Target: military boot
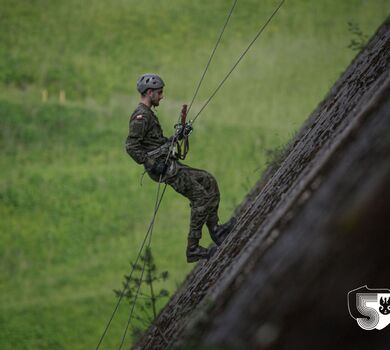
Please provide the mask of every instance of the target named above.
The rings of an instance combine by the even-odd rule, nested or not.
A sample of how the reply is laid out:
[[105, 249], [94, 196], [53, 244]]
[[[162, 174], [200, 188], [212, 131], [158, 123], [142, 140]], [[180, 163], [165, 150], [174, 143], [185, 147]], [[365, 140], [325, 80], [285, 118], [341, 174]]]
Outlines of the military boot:
[[202, 259], [208, 259], [209, 257], [209, 250], [201, 246], [199, 246], [199, 239], [191, 238], [188, 239], [188, 244], [186, 252], [187, 262], [189, 263], [198, 261]]
[[224, 224], [220, 225], [214, 222], [207, 222], [207, 226], [211, 237], [212, 239], [218, 246], [222, 244], [222, 243], [227, 237], [233, 228], [237, 221], [235, 217], [232, 217], [229, 221]]

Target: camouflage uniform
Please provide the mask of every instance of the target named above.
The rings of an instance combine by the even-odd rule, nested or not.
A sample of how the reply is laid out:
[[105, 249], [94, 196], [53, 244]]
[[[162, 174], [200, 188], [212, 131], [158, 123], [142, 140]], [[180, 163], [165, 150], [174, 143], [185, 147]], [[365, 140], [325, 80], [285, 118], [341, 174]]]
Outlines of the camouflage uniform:
[[[202, 227], [206, 222], [209, 229], [218, 224], [218, 208], [220, 199], [220, 195], [217, 183], [214, 177], [206, 171], [192, 168], [185, 165], [170, 157], [167, 163], [167, 169], [162, 178], [162, 181], [168, 184], [176, 191], [190, 200], [191, 212], [191, 218], [189, 234], [189, 239], [200, 240]], [[162, 162], [166, 162], [170, 140], [163, 136], [163, 132], [159, 122], [152, 110], [142, 103], [140, 103], [130, 118], [129, 127], [129, 134], [126, 141], [126, 149], [129, 155], [139, 164], [143, 164], [149, 176], [155, 181], [159, 181], [160, 175], [153, 170], [156, 163]]]

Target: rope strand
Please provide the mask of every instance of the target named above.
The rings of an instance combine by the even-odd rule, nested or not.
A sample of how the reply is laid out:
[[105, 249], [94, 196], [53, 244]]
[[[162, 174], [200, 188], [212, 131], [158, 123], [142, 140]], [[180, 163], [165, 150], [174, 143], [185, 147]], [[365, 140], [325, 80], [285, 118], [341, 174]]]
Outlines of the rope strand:
[[[126, 327], [124, 333], [122, 337], [121, 343], [118, 349], [119, 350], [121, 350], [129, 327], [130, 326], [135, 307], [138, 296], [142, 282], [146, 264], [146, 259], [145, 259], [141, 273], [140, 279], [139, 282], [136, 293], [133, 300], [131, 309]], [[165, 184], [161, 195], [159, 199], [159, 193], [161, 185], [161, 181], [160, 182], [159, 180], [158, 187], [157, 196], [155, 206], [154, 214], [151, 222], [150, 231], [150, 235], [148, 231], [147, 236], [149, 236], [149, 241], [146, 249], [150, 248], [153, 231], [154, 223], [156, 216], [157, 212], [163, 197], [167, 186], [167, 184]], [[161, 176], [160, 175], [160, 180], [161, 180]]]
[[196, 122], [195, 121], [201, 113], [209, 103], [219, 90], [243, 58], [264, 30], [281, 7], [285, 1], [286, 0], [282, 0], [267, 20], [263, 26], [262, 26], [248, 46], [239, 57], [238, 59], [233, 66], [226, 75], [208, 99], [194, 118], [192, 123]]
[[[167, 185], [165, 184], [162, 194], [155, 209], [152, 219], [150, 223], [146, 234], [140, 248], [136, 259], [127, 281], [121, 292], [120, 296], [115, 306], [111, 316], [105, 328], [96, 348], [96, 350], [100, 348], [102, 342], [107, 332], [116, 313], [123, 298], [125, 290], [127, 289], [134, 271], [137, 264], [140, 258], [143, 249], [151, 231], [154, 224], [154, 221], [163, 198], [164, 192], [165, 194], [165, 189]], [[157, 194], [159, 193], [161, 181], [160, 180], [158, 187]]]
[[232, 14], [238, 0], [235, 0], [230, 10], [226, 20], [224, 24], [220, 34], [214, 47], [207, 63], [200, 80], [197, 86], [196, 90], [190, 103], [189, 106], [187, 113], [188, 114], [198, 93], [198, 92], [203, 81], [207, 71], [213, 58], [217, 48], [222, 38], [223, 34]]

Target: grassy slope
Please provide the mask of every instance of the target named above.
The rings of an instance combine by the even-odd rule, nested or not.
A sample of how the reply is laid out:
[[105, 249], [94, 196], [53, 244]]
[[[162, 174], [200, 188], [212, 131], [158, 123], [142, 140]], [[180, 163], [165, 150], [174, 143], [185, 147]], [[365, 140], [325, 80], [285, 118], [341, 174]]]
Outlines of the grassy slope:
[[[5, 349], [82, 349], [94, 347], [113, 307], [113, 288], [119, 287], [129, 259], [134, 259], [151, 215], [156, 185], [146, 178], [140, 190], [139, 179], [142, 169], [131, 163], [122, 149], [127, 130], [127, 116], [138, 100], [132, 85], [141, 71], [158, 71], [167, 82], [166, 97], [158, 111], [165, 131], [169, 134], [181, 104], [189, 100], [226, 14], [227, 4], [223, 0], [189, 2], [184, 0], [156, 1], [112, 1], [90, 0], [65, 2], [36, 0], [28, 3], [0, 0], [0, 145], [1, 149], [0, 214], [0, 348]], [[188, 163], [211, 171], [218, 179], [222, 193], [221, 216], [224, 220], [258, 178], [265, 165], [267, 151], [285, 143], [324, 95], [356, 53], [347, 48], [353, 36], [348, 30], [347, 21], [358, 22], [363, 32], [371, 35], [390, 10], [385, 0], [311, 1], [287, 2], [279, 15], [197, 122]], [[168, 287], [172, 292], [190, 268], [184, 261], [184, 252], [189, 210], [185, 200], [168, 189], [158, 219], [152, 247], [159, 267], [171, 271]], [[198, 109], [231, 65], [277, 1], [240, 1], [193, 111]], [[118, 345], [128, 309], [123, 306], [105, 343], [107, 349]], [[67, 102], [63, 106], [56, 103], [59, 88], [66, 90]], [[40, 103], [40, 91], [43, 87], [49, 91], [49, 102]]]

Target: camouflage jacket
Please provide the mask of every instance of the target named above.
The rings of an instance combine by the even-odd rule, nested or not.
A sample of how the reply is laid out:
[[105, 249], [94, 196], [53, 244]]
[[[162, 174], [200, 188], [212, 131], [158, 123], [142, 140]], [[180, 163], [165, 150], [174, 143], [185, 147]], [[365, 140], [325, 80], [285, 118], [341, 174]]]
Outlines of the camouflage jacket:
[[144, 164], [148, 157], [147, 153], [152, 151], [167, 143], [168, 139], [163, 136], [163, 132], [160, 124], [156, 116], [151, 109], [142, 103], [140, 103], [130, 117], [129, 126], [129, 133], [126, 142], [126, 151], [138, 164]]

